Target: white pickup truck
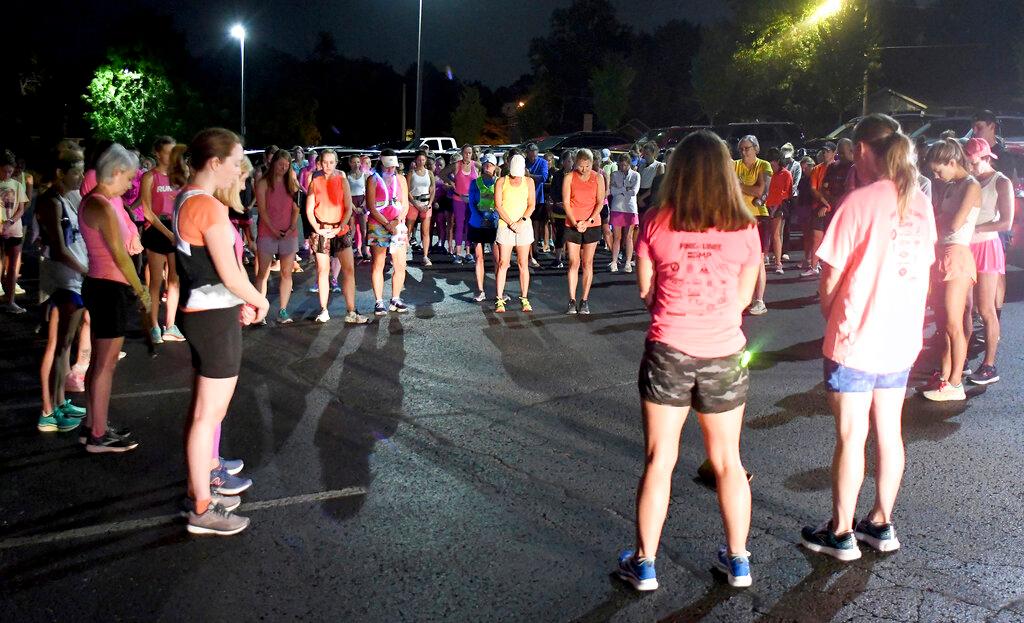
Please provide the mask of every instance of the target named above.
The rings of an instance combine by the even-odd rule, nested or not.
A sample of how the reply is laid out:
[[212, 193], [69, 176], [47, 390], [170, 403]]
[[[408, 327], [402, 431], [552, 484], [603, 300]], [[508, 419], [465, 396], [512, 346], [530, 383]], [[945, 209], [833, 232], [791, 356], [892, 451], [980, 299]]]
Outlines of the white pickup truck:
[[450, 137], [425, 137], [419, 140], [419, 146], [413, 149], [423, 149], [432, 152], [453, 152], [458, 151], [458, 146], [456, 140]]

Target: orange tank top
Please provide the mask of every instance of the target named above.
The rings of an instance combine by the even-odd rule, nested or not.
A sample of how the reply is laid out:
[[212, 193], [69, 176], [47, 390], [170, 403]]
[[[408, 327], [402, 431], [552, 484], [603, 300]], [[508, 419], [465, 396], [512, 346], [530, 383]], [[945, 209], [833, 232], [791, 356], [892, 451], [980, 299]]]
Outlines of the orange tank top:
[[[575, 220], [584, 222], [587, 228], [601, 226], [600, 220], [596, 219], [594, 224], [586, 221], [594, 211], [599, 204], [598, 192], [599, 190], [598, 181], [601, 176], [595, 171], [591, 170], [589, 180], [584, 180], [577, 170], [571, 173], [571, 200], [568, 209]], [[566, 224], [572, 226], [567, 218]]]
[[[336, 226], [346, 222], [348, 217], [345, 187], [343, 181], [346, 177], [342, 174], [336, 173], [329, 178], [324, 175], [314, 177], [311, 181], [309, 187], [309, 194], [313, 196], [314, 202], [314, 216], [321, 226], [327, 225]], [[344, 225], [338, 235], [344, 235], [348, 232], [349, 226]]]

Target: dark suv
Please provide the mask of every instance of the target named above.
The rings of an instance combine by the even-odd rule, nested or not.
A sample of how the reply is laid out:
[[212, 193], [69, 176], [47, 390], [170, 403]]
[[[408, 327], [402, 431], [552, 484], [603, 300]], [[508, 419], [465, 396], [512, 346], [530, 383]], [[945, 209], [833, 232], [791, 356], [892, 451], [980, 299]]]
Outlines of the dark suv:
[[714, 130], [730, 147], [735, 152], [739, 140], [744, 136], [752, 135], [757, 138], [762, 152], [770, 147], [779, 147], [786, 143], [792, 143], [797, 149], [803, 145], [805, 139], [803, 131], [799, 125], [789, 122], [746, 122], [744, 123], [732, 123], [722, 126], [716, 126]]
[[537, 143], [540, 153], [551, 151], [556, 153], [564, 149], [589, 148], [603, 149], [631, 142], [626, 137], [610, 132], [576, 132], [571, 134], [555, 135], [542, 139], [535, 139], [524, 144], [523, 148], [531, 141]]

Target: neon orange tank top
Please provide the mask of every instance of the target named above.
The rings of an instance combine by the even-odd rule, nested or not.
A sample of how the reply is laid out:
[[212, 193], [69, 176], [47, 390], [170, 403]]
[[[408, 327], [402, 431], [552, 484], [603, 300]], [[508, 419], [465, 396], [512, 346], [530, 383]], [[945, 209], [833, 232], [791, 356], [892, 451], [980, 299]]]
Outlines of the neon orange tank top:
[[[584, 222], [588, 228], [601, 226], [600, 220], [595, 219], [595, 223], [586, 222], [598, 205], [598, 193], [599, 189], [598, 182], [600, 175], [591, 169], [589, 180], [584, 180], [577, 170], [571, 173], [571, 201], [568, 209], [575, 220]], [[572, 226], [567, 218], [566, 224]]]

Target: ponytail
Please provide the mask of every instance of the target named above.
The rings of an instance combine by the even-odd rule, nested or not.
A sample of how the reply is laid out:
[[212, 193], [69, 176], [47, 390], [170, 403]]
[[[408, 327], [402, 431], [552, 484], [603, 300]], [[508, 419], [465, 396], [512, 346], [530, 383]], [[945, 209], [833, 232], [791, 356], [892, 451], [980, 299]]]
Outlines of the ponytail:
[[184, 186], [188, 181], [191, 175], [186, 156], [187, 146], [182, 144], [176, 144], [173, 148], [170, 155], [170, 161], [168, 169], [168, 177], [172, 186], [180, 188]]
[[881, 178], [891, 180], [897, 188], [898, 214], [902, 224], [912, 196], [917, 189], [918, 170], [913, 161], [913, 146], [909, 138], [901, 132], [899, 123], [890, 116], [882, 114], [872, 114], [863, 118], [854, 129], [853, 139], [855, 143], [863, 143], [869, 147], [878, 160]]

